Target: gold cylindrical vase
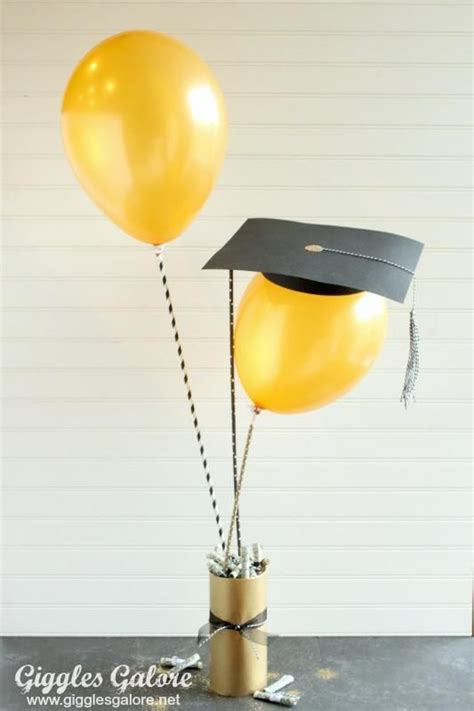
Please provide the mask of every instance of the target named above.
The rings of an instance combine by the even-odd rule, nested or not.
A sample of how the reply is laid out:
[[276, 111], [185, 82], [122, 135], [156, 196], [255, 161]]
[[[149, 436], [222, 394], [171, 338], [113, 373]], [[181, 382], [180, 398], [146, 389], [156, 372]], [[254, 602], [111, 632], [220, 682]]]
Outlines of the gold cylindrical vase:
[[[263, 689], [267, 684], [267, 644], [261, 632], [266, 630], [263, 624], [256, 639], [252, 640], [252, 631], [242, 634], [238, 631], [225, 629], [214, 635], [210, 640], [209, 687], [212, 692], [223, 696], [238, 697], [250, 695], [257, 690]], [[235, 625], [242, 625], [266, 611], [266, 572], [254, 578], [223, 578], [210, 574], [210, 611], [219, 619]]]

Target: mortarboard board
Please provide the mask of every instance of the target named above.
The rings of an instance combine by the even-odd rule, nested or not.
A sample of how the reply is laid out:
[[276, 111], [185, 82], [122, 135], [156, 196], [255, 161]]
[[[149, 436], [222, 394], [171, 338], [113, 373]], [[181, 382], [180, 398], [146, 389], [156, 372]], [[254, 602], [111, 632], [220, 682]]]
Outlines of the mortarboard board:
[[421, 242], [395, 234], [351, 227], [303, 223], [285, 220], [261, 218], [252, 218], [247, 220], [225, 245], [205, 264], [204, 269], [219, 269], [261, 272], [269, 279], [286, 288], [313, 293], [349, 293], [353, 291], [368, 291], [403, 303], [424, 246]]

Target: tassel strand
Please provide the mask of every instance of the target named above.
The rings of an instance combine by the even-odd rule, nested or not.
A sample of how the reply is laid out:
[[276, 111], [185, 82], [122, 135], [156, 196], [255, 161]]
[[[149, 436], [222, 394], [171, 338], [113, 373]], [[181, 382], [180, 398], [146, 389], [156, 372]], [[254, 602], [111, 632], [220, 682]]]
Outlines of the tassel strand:
[[415, 308], [416, 310], [416, 282], [414, 276], [413, 281], [413, 301], [410, 313], [409, 328], [409, 352], [404, 383], [400, 400], [404, 405], [406, 410], [411, 402], [415, 402], [415, 392], [420, 370], [420, 348], [419, 350], [420, 339], [419, 330], [416, 321]]

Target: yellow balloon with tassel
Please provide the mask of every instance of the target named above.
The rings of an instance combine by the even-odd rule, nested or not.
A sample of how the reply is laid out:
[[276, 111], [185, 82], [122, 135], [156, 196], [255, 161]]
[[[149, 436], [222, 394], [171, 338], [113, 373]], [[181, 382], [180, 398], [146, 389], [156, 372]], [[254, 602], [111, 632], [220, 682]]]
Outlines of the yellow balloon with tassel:
[[129, 31], [110, 37], [91, 50], [76, 67], [66, 88], [62, 108], [62, 133], [67, 154], [78, 179], [97, 206], [123, 230], [136, 239], [153, 244], [163, 244], [179, 236], [203, 205], [215, 183], [224, 157], [227, 125], [223, 95], [211, 70], [193, 50], [169, 36], [153, 31]]
[[235, 331], [235, 362], [241, 382], [248, 396], [258, 408], [279, 413], [298, 413], [323, 406], [338, 398], [355, 386], [373, 365], [383, 344], [386, 330], [386, 305], [383, 297], [366, 292], [360, 292], [341, 295], [324, 295], [305, 293], [282, 287], [270, 281], [262, 274], [257, 274], [250, 283], [239, 306]]

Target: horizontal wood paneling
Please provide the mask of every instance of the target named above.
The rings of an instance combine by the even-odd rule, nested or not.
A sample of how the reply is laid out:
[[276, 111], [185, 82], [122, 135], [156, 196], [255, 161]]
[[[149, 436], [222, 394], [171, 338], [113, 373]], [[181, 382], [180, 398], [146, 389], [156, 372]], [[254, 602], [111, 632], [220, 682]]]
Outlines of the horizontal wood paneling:
[[[403, 211], [407, 217], [420, 217], [429, 214], [432, 218], [465, 216], [469, 217], [471, 206], [471, 191], [467, 189], [419, 189], [403, 188], [388, 190], [373, 188], [363, 188], [356, 190], [349, 188], [289, 188], [279, 187], [256, 190], [248, 187], [220, 187], [214, 191], [203, 211], [203, 215], [219, 217], [231, 214], [241, 217], [256, 215], [271, 216], [276, 202], [283, 203], [291, 193], [291, 206], [287, 216], [294, 219], [309, 217], [314, 213], [333, 214], [339, 210], [345, 215], [359, 217], [393, 215]], [[86, 196], [76, 189], [60, 188], [30, 189], [5, 187], [4, 192], [4, 202], [6, 214], [14, 215], [21, 214], [28, 216], [63, 216], [67, 215], [96, 216], [97, 209]]]
[[[469, 163], [472, 55], [468, 4], [429, 1], [223, 2], [20, 1], [5, 3], [2, 65], [4, 185], [2, 334], [5, 518], [2, 550], [6, 581], [3, 631], [7, 634], [112, 635], [193, 634], [207, 616], [205, 553], [216, 539], [152, 250], [126, 237], [103, 217], [77, 185], [62, 150], [58, 118], [63, 87], [77, 59], [109, 33], [137, 26], [169, 31], [195, 48], [213, 66], [226, 94], [230, 123], [228, 155], [216, 191], [197, 220], [165, 255], [220, 508], [227, 519], [231, 504], [228, 418], [226, 274], [201, 272], [202, 263], [251, 215], [272, 216], [380, 229], [408, 235], [426, 242], [418, 280], [418, 320], [422, 336], [422, 369], [416, 406], [405, 411], [398, 402], [407, 352], [408, 306], [391, 304], [388, 340], [374, 371], [349, 396], [322, 410], [290, 418], [264, 413], [259, 419], [243, 502], [246, 541], [261, 540], [271, 558], [270, 599], [271, 629], [280, 635], [470, 634], [469, 519], [472, 334], [471, 287], [472, 227]], [[250, 415], [246, 398], [238, 385], [239, 452]], [[237, 301], [250, 275], [236, 275]]]
[[101, 2], [88, 3], [85, 11], [81, 2], [58, 3], [54, 2], [4, 3], [5, 11], [4, 27], [6, 31], [50, 30], [59, 31], [100, 31], [105, 35], [131, 27], [131, 18], [140, 18], [139, 26], [156, 28], [166, 32], [188, 32], [194, 30], [209, 30], [221, 32], [248, 31], [278, 32], [288, 34], [295, 32], [366, 32], [370, 30], [377, 32], [436, 33], [467, 32], [466, 22], [469, 16], [468, 6], [455, 4], [431, 5], [428, 13], [423, 4], [389, 5], [381, 4], [297, 3], [296, 10], [291, 2], [272, 4], [270, 13], [267, 3], [199, 3], [198, 9], [195, 3], [177, 3], [171, 2], [147, 3], [136, 1], [115, 3], [113, 12], [105, 12]]
[[[282, 576], [295, 576], [296, 580], [301, 579], [301, 570], [309, 580], [320, 577], [339, 578], [363, 577], [373, 576], [379, 579], [413, 576], [419, 578], [427, 576], [440, 578], [463, 575], [467, 577], [470, 572], [464, 549], [451, 547], [382, 549], [378, 548], [352, 548], [348, 558], [346, 548], [280, 548], [270, 547], [267, 552], [271, 557], [271, 565]], [[68, 548], [67, 555], [62, 555], [57, 547], [52, 549], [37, 547], [33, 550], [15, 547], [4, 550], [4, 561], [11, 578], [19, 576], [30, 579], [34, 577], [50, 578], [54, 582], [58, 577], [64, 580], [75, 577], [87, 558], [88, 562], [88, 580], [103, 576], [104, 571], [114, 571], [113, 575], [120, 579], [139, 576], [159, 577], [155, 570], [150, 568], [150, 561], [156, 557], [168, 575], [185, 581], [189, 576], [202, 578], [205, 547], [177, 547], [171, 552], [169, 547], [150, 544], [148, 548], [121, 549], [96, 546], [92, 557], [87, 547]], [[317, 573], [324, 569], [324, 574]]]
[[[6, 322], [18, 332], [19, 322], [27, 315], [27, 324], [36, 322], [34, 331], [48, 330], [48, 325], [57, 329], [56, 335], [50, 338], [42, 336], [22, 336], [2, 340], [3, 366], [13, 368], [109, 368], [112, 362], [116, 368], [128, 368], [138, 363], [149, 369], [174, 367], [175, 353], [168, 339], [126, 338], [128, 337], [95, 339], [73, 335], [71, 330], [66, 337], [60, 329], [65, 319], [59, 318], [53, 324], [44, 317], [44, 312], [14, 312], [7, 314]], [[425, 344], [423, 352], [424, 371], [469, 370], [471, 366], [471, 343], [468, 339], [454, 343], [449, 340], [432, 340]], [[223, 338], [219, 340], [194, 338], [184, 340], [194, 368], [203, 368], [212, 365], [221, 366], [228, 354], [228, 345]], [[407, 346], [404, 339], [390, 340], [383, 350], [377, 365], [378, 370], [403, 370], [402, 364], [407, 356]], [[75, 322], [74, 314], [66, 314], [72, 326]], [[148, 422], [149, 412], [144, 412], [142, 422]]]
[[[339, 519], [356, 518], [373, 518], [376, 511], [376, 518], [423, 518], [450, 517], [454, 514], [469, 517], [470, 501], [465, 491], [444, 491], [441, 497], [438, 491], [406, 492], [392, 492], [389, 499], [384, 492], [305, 491], [293, 491], [291, 497], [282, 497], [280, 491], [268, 491], [265, 496], [266, 508], [274, 518], [312, 517], [322, 519], [334, 516]], [[174, 490], [162, 491], [148, 491], [146, 498], [141, 491], [115, 491], [112, 499], [108, 491], [5, 491], [4, 502], [10, 516], [35, 516], [39, 510], [44, 517], [57, 515], [87, 518], [89, 505], [93, 505], [94, 516], [120, 518], [152, 517], [159, 512], [172, 511], [178, 496], [179, 500], [179, 517], [184, 518], [208, 514], [208, 496], [203, 486], [189, 491], [181, 491], [181, 487], [177, 486]], [[261, 502], [248, 492], [242, 497], [242, 508], [247, 516], [257, 519], [262, 516]], [[176, 443], [174, 432], [168, 431], [167, 435], [175, 447]], [[292, 432], [291, 440], [298, 442], [297, 433]], [[164, 455], [172, 455], [161, 446]], [[271, 438], [266, 434], [260, 433], [260, 437]], [[154, 435], [160, 444], [160, 435]], [[255, 447], [256, 453], [262, 451]]]
[[[4, 394], [8, 397], [20, 397], [25, 394], [36, 397], [75, 397], [142, 398], [150, 397], [161, 398], [182, 398], [183, 389], [178, 369], [146, 370], [138, 365], [134, 368], [122, 369], [105, 368], [97, 369], [58, 368], [42, 369], [10, 369], [4, 387]], [[471, 395], [471, 379], [467, 372], [441, 372], [424, 372], [418, 391], [420, 400], [441, 402], [460, 401], [469, 402]], [[375, 401], [385, 401], [389, 398], [398, 399], [403, 379], [403, 368], [395, 372], [373, 371], [370, 378], [363, 381], [347, 395], [347, 399], [371, 399]], [[228, 380], [224, 370], [203, 370], [195, 374], [193, 390], [198, 398], [222, 398], [228, 395]]]
[[[51, 605], [60, 604], [66, 598], [71, 605], [77, 604], [122, 605], [133, 599], [135, 605], [205, 605], [207, 596], [206, 575], [182, 585], [176, 579], [158, 578], [123, 578], [118, 585], [112, 580], [98, 578], [93, 582], [79, 578], [53, 581], [36, 578], [34, 591], [29, 580], [15, 579], [13, 592], [8, 580], [5, 584], [4, 600], [6, 604], [30, 604], [34, 602]], [[419, 579], [417, 586], [411, 585], [408, 589], [404, 579], [391, 579], [389, 587], [385, 580], [350, 578], [335, 585], [333, 580], [320, 578], [316, 587], [311, 580], [305, 585], [297, 578], [275, 578], [278, 583], [269, 589], [269, 607], [273, 604], [288, 607], [303, 605], [325, 605], [329, 595], [334, 605], [362, 604], [367, 605], [373, 603], [398, 605], [401, 597], [409, 604], [423, 604], [427, 594], [433, 595], [433, 604], [446, 605], [468, 603], [471, 586], [470, 578], [466, 576], [461, 585], [458, 579], [459, 594], [455, 596], [449, 580], [440, 579], [429, 580]]]
[[[465, 160], [470, 147], [470, 129], [468, 125], [450, 127], [440, 125], [380, 126], [371, 124], [369, 115], [362, 121], [343, 122], [339, 121], [339, 125], [326, 124], [315, 117], [315, 121], [298, 124], [298, 129], [272, 122], [273, 115], [261, 115], [257, 124], [230, 124], [228, 156], [223, 169], [225, 173], [234, 158], [250, 160], [262, 156], [272, 160], [289, 160], [294, 157], [310, 159], [315, 171], [319, 166], [319, 159], [330, 160], [334, 157], [357, 162], [351, 164], [351, 175], [354, 170], [363, 170], [367, 157], [375, 157], [381, 159], [386, 168], [385, 181], [392, 175], [391, 164], [386, 161], [414, 156], [434, 161], [437, 156]], [[27, 117], [20, 116], [17, 121], [4, 125], [4, 152], [9, 156], [22, 156], [26, 159], [52, 157], [62, 166], [69, 183], [73, 181], [71, 169], [67, 166], [62, 151], [61, 141], [56, 122], [36, 124], [26, 123]], [[7, 163], [6, 172], [9, 182], [18, 182], [11, 178]], [[41, 182], [50, 181], [51, 174], [44, 174]], [[332, 164], [324, 163], [328, 170]]]
[[[227, 63], [219, 62], [212, 63], [217, 77], [228, 93], [277, 93], [356, 94], [416, 93], [421, 96], [425, 94], [469, 94], [471, 72], [469, 66], [440, 66], [434, 72], [432, 66], [380, 66], [324, 65], [314, 66], [310, 78], [300, 65], [287, 63], [280, 57], [280, 63], [244, 62]], [[29, 65], [5, 65], [3, 71], [4, 92], [29, 92], [48, 91], [51, 85], [62, 87], [66, 85], [70, 71], [69, 63], [37, 64], [33, 62]]]
[[[86, 430], [82, 431], [60, 430], [60, 437], [57, 432], [46, 430], [31, 430], [28, 434], [28, 456], [81, 456], [86, 451], [93, 451], [96, 456], [135, 457], [137, 452], [142, 457], [162, 457], [171, 458], [178, 450], [181, 456], [192, 458], [195, 452], [195, 445], [191, 431], [156, 431], [118, 430], [114, 432]], [[445, 457], [451, 454], [453, 458], [467, 454], [472, 440], [469, 430], [464, 432], [457, 430], [444, 432], [442, 438], [437, 431], [416, 430], [390, 431], [383, 430], [377, 434], [377, 447], [387, 457], [407, 456], [414, 457]], [[325, 433], [298, 430], [286, 438], [277, 432], [260, 431], [251, 450], [254, 457], [310, 458], [315, 457], [326, 457], [334, 455], [334, 443], [338, 436], [330, 437]], [[344, 454], [349, 457], [365, 457], [374, 445], [374, 434], [369, 431], [360, 431], [352, 435], [344, 434]], [[25, 433], [21, 431], [5, 431], [3, 450], [6, 456], [22, 456], [25, 452]], [[210, 456], [224, 457], [228, 452], [228, 437], [226, 432], [217, 431], [209, 439], [208, 447]], [[204, 384], [208, 377], [205, 373], [199, 380]]]
[[[381, 125], [394, 126], [401, 125], [412, 126], [453, 127], [468, 128], [470, 124], [469, 112], [471, 103], [469, 95], [426, 95], [420, 97], [416, 94], [343, 95], [279, 94], [268, 94], [257, 92], [253, 94], [227, 94], [228, 110], [236, 124], [268, 124], [272, 125], [295, 124], [304, 116], [304, 124], [363, 125]], [[44, 122], [58, 125], [61, 92], [43, 94], [39, 92], [26, 95], [19, 93], [4, 94], [4, 122], [11, 123], [35, 124]]]
[[[73, 250], [48, 248], [4, 249], [4, 262], [9, 278], [26, 277], [46, 282], [48, 278], [66, 281], [89, 277], [120, 279], [144, 277], [154, 279], [158, 288], [158, 266], [151, 249], [135, 242], [126, 246], [120, 242], [115, 248], [78, 248]], [[222, 272], [215, 274], [201, 274], [201, 269], [212, 254], [212, 247], [201, 247], [193, 246], [188, 249], [172, 247], [165, 255], [167, 270], [172, 277], [190, 278], [194, 284], [197, 280], [220, 281], [224, 297], [225, 291], [225, 283]], [[445, 250], [433, 250], [427, 249], [420, 267], [420, 277], [446, 279], [469, 279], [471, 272], [470, 257], [472, 250], [458, 251], [447, 246]], [[249, 275], [243, 274], [241, 280], [248, 279]], [[225, 309], [225, 299], [221, 307]], [[337, 191], [333, 191], [335, 200]]]
[[[147, 309], [156, 304], [159, 285], [157, 277], [126, 279], [103, 277], [83, 277], [43, 280], [26, 276], [4, 280], [4, 338], [38, 338], [46, 340], [50, 338], [65, 340], [72, 337], [81, 338], [81, 333], [66, 329], [57, 314], [62, 311], [69, 313], [69, 321], [77, 325], [75, 317], [82, 313], [82, 319], [94, 309], [101, 311], [127, 309], [132, 301], [138, 308]], [[453, 277], [444, 279], [440, 277], [429, 280], [420, 278], [418, 282], [420, 288], [418, 302], [420, 310], [435, 309], [442, 311], [468, 308], [470, 303], [470, 284], [468, 278], [457, 280]], [[198, 302], [204, 309], [211, 309], [219, 297], [219, 304], [224, 304], [226, 281], [208, 273], [201, 273], [200, 279], [173, 278], [173, 300], [180, 309], [190, 309]], [[167, 337], [160, 332], [144, 337], [149, 341], [158, 341], [165, 352], [171, 352]], [[51, 310], [48, 296], [61, 292], [61, 306]], [[235, 289], [239, 299], [245, 289], [249, 276], [236, 283]], [[225, 343], [225, 334], [209, 337], [216, 343]], [[428, 356], [435, 358], [443, 356], [429, 349]], [[391, 311], [398, 312], [404, 308], [394, 304]], [[454, 355], [457, 343], [450, 343]], [[196, 343], [197, 350], [207, 345]], [[104, 332], [102, 340], [107, 341], [108, 337]], [[183, 333], [184, 340], [188, 340], [188, 333]], [[86, 333], [83, 338], [91, 339]], [[470, 257], [467, 251], [463, 256]], [[443, 339], [441, 332], [438, 341]]]
[[[468, 487], [454, 486], [448, 487], [410, 486], [405, 489], [386, 486], [372, 487], [359, 486], [360, 478], [354, 477], [352, 487], [329, 487], [317, 486], [313, 483], [306, 487], [302, 486], [295, 496], [295, 504], [285, 507], [281, 500], [289, 495], [293, 488], [287, 482], [281, 487], [273, 486], [272, 494], [268, 495], [265, 511], [270, 511], [272, 515], [267, 515], [255, 503], [265, 489], [264, 478], [259, 472], [261, 460], [255, 459], [254, 466], [260, 486], [249, 484], [249, 491], [243, 498], [243, 508], [249, 521], [278, 520], [286, 523], [294, 517], [309, 521], [317, 517], [322, 523], [332, 519], [346, 521], [385, 521], [396, 525], [401, 519], [415, 521], [439, 521], [440, 525], [453, 516], [453, 510], [463, 511], [465, 522], [469, 517], [469, 504]], [[27, 487], [6, 489], [6, 501], [17, 514], [12, 514], [11, 519], [25, 519], [29, 515], [34, 518], [40, 504], [43, 515], [38, 520], [53, 519], [65, 520], [57, 516], [58, 511], [86, 525], [92, 520], [113, 522], [138, 519], [151, 520], [162, 511], [171, 511], [181, 490], [179, 486], [165, 488], [162, 492], [156, 487], [119, 488], [112, 483], [108, 487]], [[176, 516], [176, 523], [204, 521], [210, 513], [199, 473], [194, 470], [192, 482], [181, 502], [180, 514]], [[230, 514], [230, 496], [223, 483], [215, 486], [216, 495], [226, 516]], [[169, 476], [170, 467], [162, 460], [156, 460], [155, 473]], [[217, 481], [225, 482], [225, 468], [219, 460], [213, 470]], [[453, 462], [453, 481], [460, 479], [456, 470], [461, 468], [463, 463]], [[378, 506], [382, 516], [377, 518], [370, 515], [371, 506]], [[118, 499], [114, 506], [104, 501], [107, 496]], [[141, 506], [140, 497], [150, 500], [147, 506]], [[86, 513], [92, 509], [101, 515], [90, 516]], [[391, 494], [390, 503], [379, 503]], [[198, 538], [194, 543], [199, 546], [206, 542]], [[362, 466], [354, 460], [355, 470]], [[15, 541], [10, 541], [9, 546], [15, 546]], [[343, 506], [339, 507], [338, 495]]]
[[[366, 158], [355, 165], [351, 158], [336, 158], [324, 159], [284, 157], [283, 159], [254, 156], [250, 158], [232, 157], [227, 160], [221, 176], [221, 185], [228, 187], [253, 186], [258, 187], [285, 186], [292, 188], [291, 174], [300, 186], [317, 188], [338, 187], [360, 188], [370, 186], [377, 188], [398, 188], [403, 185], [410, 185], [414, 188], [436, 188], [454, 185], [460, 188], [470, 186], [472, 177], [468, 161], [451, 158], [430, 159], [416, 158], [395, 158], [391, 161], [389, 173], [385, 161]], [[5, 158], [4, 167], [8, 184], [20, 187], [41, 187], [48, 179], [49, 189], [53, 190], [60, 186], [76, 186], [69, 165], [55, 157], [49, 158], [21, 156]]]
[[[189, 425], [189, 416], [186, 404], [179, 397], [164, 402], [160, 399], [117, 399], [105, 400], [83, 397], [34, 398], [26, 396], [5, 400], [4, 425], [9, 428], [52, 428], [143, 429], [180, 428]], [[471, 412], [468, 401], [418, 401], [416, 412], [401, 410], [395, 396], [390, 403], [390, 393], [386, 393], [386, 399], [381, 402], [364, 401], [357, 397], [344, 399], [338, 407], [334, 406], [323, 409], [319, 412], [283, 419], [275, 415], [267, 414], [259, 424], [259, 429], [272, 428], [289, 432], [301, 428], [358, 430], [362, 427], [378, 430], [388, 426], [381, 419], [381, 414], [390, 419], [390, 425], [397, 429], [424, 427], [442, 432], [446, 429], [463, 428], [468, 425]], [[202, 400], [199, 405], [199, 420], [206, 429], [227, 427], [229, 415], [226, 398], [223, 392], [222, 399]], [[239, 400], [238, 416], [243, 424], [249, 417], [248, 403], [242, 396]], [[67, 407], [67, 420], [63, 418]]]
[[[179, 38], [191, 46], [212, 64], [256, 62], [301, 63], [345, 63], [351, 66], [357, 63], [394, 64], [468, 64], [472, 62], [471, 39], [468, 35], [442, 33], [423, 33], [422, 41], [414, 39], [410, 32], [402, 33], [366, 31], [354, 32], [334, 31], [330, 33], [318, 30], [316, 25], [304, 33], [266, 32], [264, 27], [253, 31], [237, 31], [215, 32], [207, 31], [191, 32], [179, 31]], [[76, 61], [105, 36], [103, 32], [87, 32], [79, 29], [73, 32], [56, 32], [24, 30], [11, 30], [4, 35], [3, 58], [5, 63], [35, 64], [52, 62], [67, 63]]]
[[[137, 454], [136, 458], [124, 459], [112, 456], [108, 458], [94, 457], [87, 453], [82, 457], [69, 459], [55, 456], [41, 459], [41, 480], [38, 479], [36, 460], [28, 456], [9, 459], [3, 483], [10, 489], [79, 489], [95, 491], [120, 489], [127, 490], [153, 490], [164, 491], [182, 486], [184, 489], [201, 487], [201, 473], [197, 461], [183, 464], [185, 458], [175, 456], [169, 459], [163, 457], [146, 459]], [[396, 464], [378, 448], [365, 458], [353, 458], [332, 453], [330, 457], [318, 457], [291, 460], [292, 481], [296, 481], [302, 489], [319, 489], [340, 491], [353, 490], [383, 490], [389, 493], [393, 490], [467, 489], [470, 485], [471, 469], [469, 459], [427, 457], [422, 460], [410, 458], [407, 453], [397, 459]], [[269, 483], [279, 491], [289, 488], [288, 466], [276, 466], [280, 458], [267, 457], [258, 461], [247, 482], [249, 490], [269, 488]], [[331, 412], [331, 407], [316, 413], [288, 418], [284, 425], [288, 429], [320, 425], [319, 418]], [[229, 466], [228, 457], [218, 459], [213, 457], [211, 467], [219, 491], [226, 488]], [[282, 426], [281, 416], [268, 414], [260, 427]], [[157, 466], [167, 471], [164, 479], [157, 480]], [[332, 548], [332, 542], [325, 539], [318, 541], [320, 546]], [[339, 411], [353, 407], [343, 399]], [[442, 538], [432, 542], [435, 547], [446, 545]], [[249, 414], [247, 407], [240, 422], [242, 426]], [[205, 413], [207, 402], [200, 405], [200, 414]], [[159, 541], [142, 542], [149, 546], [158, 545]], [[443, 407], [430, 405], [437, 413]], [[407, 414], [410, 424], [416, 419]], [[239, 446], [243, 435], [242, 429], [239, 433]], [[388, 411], [393, 411], [394, 406], [387, 405]], [[446, 412], [453, 412], [456, 407], [452, 406]], [[135, 403], [138, 410], [142, 403]], [[168, 412], [170, 403], [165, 403]], [[307, 545], [318, 543], [307, 541]]]
[[[88, 310], [80, 310], [71, 313], [66, 310], [58, 310], [54, 314], [60, 327], [65, 324], [59, 333], [51, 327], [50, 335], [71, 338], [111, 338], [115, 339], [146, 338], [156, 331], [158, 323], [165, 323], [166, 311], [164, 307], [127, 309], [119, 308], [102, 309], [92, 313]], [[469, 339], [472, 325], [472, 314], [470, 309], [462, 309], [455, 310], [420, 310], [420, 317], [423, 327], [423, 335], [428, 339]], [[205, 338], [210, 332], [209, 327], [217, 332], [222, 332], [226, 324], [225, 306], [219, 308], [200, 311], [200, 318], [196, 320], [197, 310], [190, 307], [180, 309], [180, 329], [191, 338]], [[407, 324], [407, 313], [400, 309], [391, 311], [387, 337], [406, 338]], [[130, 367], [142, 368], [144, 364], [140, 361]], [[51, 294], [57, 293], [57, 289], [50, 289]], [[14, 321], [15, 313], [9, 314]], [[45, 327], [48, 323], [49, 319], [45, 319]], [[430, 349], [430, 344], [425, 345]]]
[[[14, 217], [4, 217], [4, 244], [10, 248], [31, 250], [32, 247], [59, 247], [64, 250], [90, 247], [134, 250], [148, 253], [148, 264], [154, 272], [128, 273], [109, 277], [121, 280], [122, 285], [127, 280], [141, 281], [156, 278], [156, 267], [150, 247], [133, 242], [109, 221], [105, 222], [99, 215], [86, 219], [75, 216], [55, 217], [31, 217], [20, 215]], [[445, 252], [451, 249], [472, 249], [472, 220], [468, 218], [435, 219], [428, 216], [420, 218], [410, 218], [394, 215], [376, 218], [357, 218], [353, 216], [321, 215], [314, 214], [313, 221], [323, 220], [328, 224], [343, 224], [356, 227], [368, 226], [373, 229], [395, 232], [416, 237], [425, 242], [427, 249], [439, 249]], [[232, 216], [214, 218], [201, 216], [186, 231], [177, 245], [170, 244], [168, 254], [177, 249], [202, 249], [204, 261], [197, 265], [201, 268], [207, 257], [237, 230], [245, 218]], [[226, 275], [220, 274], [211, 275], [200, 272], [186, 277], [194, 282], [209, 278], [225, 280]], [[424, 279], [422, 261], [417, 279]], [[236, 275], [237, 280], [246, 279], [245, 275]], [[174, 284], [178, 274], [173, 273]]]
[[[357, 6], [361, 4], [380, 5], [387, 5], [397, 6], [406, 4], [406, 0], [295, 0], [295, 4], [303, 3], [317, 5], [321, 4], [330, 5], [348, 5], [353, 4]], [[441, 5], [454, 4], [466, 7], [466, 3], [461, 0], [455, 0], [452, 4], [447, 0], [417, 0], [416, 5]], [[202, 0], [173, 0], [174, 4], [178, 5], [182, 4], [187, 5], [198, 4], [202, 4]], [[206, 4], [213, 4], [228, 5], [230, 0], [206, 0]], [[279, 3], [288, 4], [288, 0], [258, 0], [259, 3], [266, 3], [270, 4]], [[77, 0], [57, 0], [58, 4], [62, 4], [66, 6], [79, 2]], [[232, 4], [247, 5], [254, 0], [232, 0]], [[16, 0], [17, 4], [30, 5], [33, 0]], [[83, 0], [83, 5], [96, 4], [98, 0]], [[108, 4], [112, 5], [116, 4], [117, 0], [104, 0], [103, 4]], [[153, 2], [153, 0], [141, 0], [144, 4]]]
[[[141, 319], [152, 318], [154, 323], [163, 310], [162, 302], [158, 302], [159, 284], [157, 276], [145, 278], [142, 282], [124, 277], [123, 282], [106, 274], [41, 278], [33, 274], [22, 274], [5, 280], [5, 326], [4, 337], [55, 339], [82, 338], [107, 340], [110, 336], [106, 327], [94, 334], [81, 331], [81, 323], [88, 324], [94, 322], [100, 314], [142, 313]], [[420, 299], [420, 317], [429, 321], [429, 316], [435, 309], [441, 320], [446, 313], [457, 312], [461, 314], [469, 310], [469, 283], [467, 276], [456, 283], [454, 277], [445, 279], [421, 280], [422, 292]], [[186, 278], [184, 274], [180, 277], [174, 276], [174, 300], [182, 311], [182, 321], [194, 308], [196, 300], [200, 296], [204, 316], [212, 313], [212, 293], [214, 291], [215, 317], [221, 318], [224, 314], [227, 284], [223, 281], [203, 273], [201, 281]], [[390, 313], [403, 324], [406, 306], [390, 305]], [[155, 329], [148, 336], [145, 332], [140, 336], [151, 341], [165, 338], [160, 330]], [[48, 312], [49, 305], [48, 298], [61, 294], [60, 305]], [[443, 256], [455, 262], [456, 254], [438, 254], [440, 273]], [[239, 295], [244, 291], [250, 278], [239, 282], [236, 287]], [[131, 340], [139, 335], [136, 326], [126, 334]], [[183, 329], [184, 339], [192, 338], [194, 329]], [[221, 342], [225, 337], [217, 335], [207, 337]], [[19, 257], [16, 262], [21, 270], [26, 268]], [[464, 256], [468, 261], [470, 252], [459, 252], [459, 257]], [[39, 273], [39, 264], [35, 264], [31, 271]], [[129, 307], [131, 297], [137, 306]], [[397, 329], [391, 329], [390, 335], [397, 335]], [[448, 334], [438, 333], [440, 341]], [[32, 290], [25, 294], [25, 284]], [[443, 286], [451, 290], [447, 294]], [[91, 254], [90, 265], [94, 262]]]
[[[443, 634], [451, 636], [461, 634], [457, 631], [469, 624], [470, 616], [470, 605], [400, 606], [376, 604], [354, 606], [337, 605], [329, 603], [324, 605], [298, 606], [294, 612], [287, 607], [272, 604], [270, 611], [270, 626], [281, 634], [296, 634], [307, 635], [307, 622], [308, 616], [315, 620], [320, 635], [363, 635], [368, 625], [375, 625], [379, 635], [399, 636], [401, 627], [411, 635], [426, 635]], [[38, 634], [48, 634], [52, 626], [58, 625], [65, 634], [84, 634], [91, 631], [108, 636], [118, 634], [115, 630], [123, 630], [123, 634], [148, 636], [160, 634], [187, 634], [190, 628], [195, 631], [206, 617], [207, 612], [205, 603], [191, 608], [187, 606], [154, 605], [116, 606], [95, 604], [76, 606], [42, 606], [20, 605], [7, 607], [9, 629], [28, 635], [33, 624]], [[98, 618], [91, 629], [91, 613]], [[337, 581], [335, 585], [344, 585], [344, 581]], [[182, 581], [174, 581], [178, 588]]]
[[[268, 541], [270, 546], [288, 546], [303, 547], [316, 541], [327, 541], [331, 546], [348, 547], [348, 556], [352, 546], [400, 546], [402, 540], [406, 546], [430, 546], [435, 541], [439, 542], [439, 532], [442, 527], [444, 546], [464, 546], [470, 534], [470, 522], [459, 518], [407, 521], [365, 519], [325, 519], [299, 520], [297, 525], [292, 525], [285, 518], [285, 526], [275, 518], [262, 517], [258, 520], [249, 518], [246, 524], [246, 535], [248, 541], [257, 540]], [[123, 520], [119, 523], [112, 519], [35, 519], [27, 517], [5, 521], [4, 543], [11, 545], [62, 546], [66, 541], [69, 546], [113, 545], [123, 547], [169, 541], [173, 516], [160, 514], [149, 520], [141, 518]], [[186, 546], [191, 540], [194, 544], [207, 545], [215, 540], [215, 524], [210, 516], [205, 518], [179, 521], [180, 526], [173, 526], [173, 545]], [[426, 600], [428, 607], [431, 600]]]
[[[33, 628], [35, 635], [49, 635], [52, 630], [61, 630], [60, 636], [131, 636], [188, 635], [196, 632], [207, 618], [208, 610], [206, 604], [194, 608], [165, 605], [152, 607], [143, 605], [113, 607], [109, 604], [101, 606], [63, 606], [40, 607], [36, 605], [11, 607], [4, 609], [7, 614], [6, 633], [10, 634], [30, 636]], [[308, 635], [308, 617], [312, 620], [318, 635], [353, 636], [364, 636], [368, 628], [374, 630], [373, 635], [395, 636], [404, 634], [411, 635], [460, 635], [469, 627], [471, 618], [470, 605], [458, 606], [413, 606], [369, 605], [364, 607], [328, 605], [318, 607], [304, 607], [300, 605], [296, 608], [275, 606], [271, 608], [269, 623], [279, 634]]]

